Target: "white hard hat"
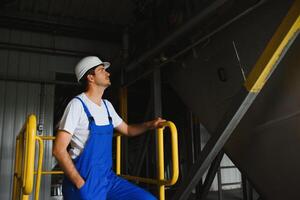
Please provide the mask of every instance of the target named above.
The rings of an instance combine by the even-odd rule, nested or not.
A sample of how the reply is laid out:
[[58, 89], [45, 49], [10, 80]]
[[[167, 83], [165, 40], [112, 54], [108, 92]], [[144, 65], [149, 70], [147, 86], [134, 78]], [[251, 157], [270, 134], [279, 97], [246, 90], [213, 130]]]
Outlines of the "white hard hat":
[[80, 80], [85, 74], [88, 70], [99, 65], [103, 65], [106, 70], [110, 65], [110, 63], [108, 62], [102, 62], [98, 57], [94, 56], [87, 56], [89, 57], [85, 57], [79, 61], [75, 67], [75, 72], [77, 79], [78, 83]]

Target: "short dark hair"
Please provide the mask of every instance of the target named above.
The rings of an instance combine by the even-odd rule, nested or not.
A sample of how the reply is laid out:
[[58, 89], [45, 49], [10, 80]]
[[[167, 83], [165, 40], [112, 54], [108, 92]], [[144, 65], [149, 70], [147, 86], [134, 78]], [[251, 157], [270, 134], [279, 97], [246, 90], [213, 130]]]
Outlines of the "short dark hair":
[[96, 66], [88, 70], [80, 80], [79, 79], [80, 86], [83, 91], [83, 92], [87, 91], [88, 83], [87, 76], [90, 75], [95, 75], [95, 69], [99, 66]]

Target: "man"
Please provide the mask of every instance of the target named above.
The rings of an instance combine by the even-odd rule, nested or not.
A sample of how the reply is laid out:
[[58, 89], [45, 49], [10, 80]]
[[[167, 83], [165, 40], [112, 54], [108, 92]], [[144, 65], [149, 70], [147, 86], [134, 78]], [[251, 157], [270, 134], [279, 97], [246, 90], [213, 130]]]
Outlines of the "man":
[[[102, 62], [98, 57], [90, 56], [82, 59], [75, 67], [75, 72], [78, 81], [85, 87], [85, 91], [70, 101], [62, 117], [53, 149], [53, 155], [54, 155], [65, 174], [65, 178], [63, 184], [63, 194], [65, 200], [115, 200], [119, 199], [124, 200], [152, 200], [156, 199], [152, 194], [117, 176], [112, 170], [112, 147], [113, 127], [119, 132], [126, 136], [137, 136], [148, 130], [158, 128], [164, 120], [160, 118], [140, 124], [132, 125], [127, 125], [118, 115], [109, 101], [102, 99], [102, 96], [106, 88], [111, 85], [109, 77], [110, 75], [106, 70], [111, 64], [107, 62]], [[71, 149], [67, 152], [67, 146], [71, 143]]]

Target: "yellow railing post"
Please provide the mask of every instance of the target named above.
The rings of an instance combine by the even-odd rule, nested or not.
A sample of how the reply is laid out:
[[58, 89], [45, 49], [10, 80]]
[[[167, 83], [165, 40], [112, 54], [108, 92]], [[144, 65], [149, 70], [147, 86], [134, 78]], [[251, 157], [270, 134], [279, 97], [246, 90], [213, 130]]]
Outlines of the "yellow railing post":
[[164, 146], [163, 133], [163, 129], [165, 128], [159, 128], [157, 132], [157, 145], [158, 163], [158, 178], [159, 182], [158, 183], [158, 190], [159, 198], [160, 200], [164, 200], [165, 198], [165, 188], [164, 184], [159, 181], [164, 181]]
[[37, 171], [33, 173], [37, 174], [36, 182], [35, 193], [34, 198], [35, 196], [35, 200], [37, 200], [39, 199], [40, 187], [41, 179], [41, 175], [61, 174], [63, 174], [63, 171], [42, 171], [42, 167], [44, 151], [44, 145], [43, 141], [46, 140], [51, 141], [55, 140], [55, 137], [53, 136], [36, 136], [36, 140], [38, 141], [39, 147], [39, 151], [38, 162]]
[[29, 195], [32, 191], [33, 187], [34, 175], [34, 167], [35, 151], [35, 147], [36, 127], [36, 118], [34, 115], [30, 115], [27, 123], [28, 123], [26, 130], [26, 135], [25, 142], [26, 140], [25, 160], [25, 169], [23, 186], [23, 190], [25, 195]]
[[39, 199], [40, 185], [41, 181], [42, 167], [42, 163], [44, 151], [44, 147], [43, 140], [39, 137], [35, 138], [38, 140], [39, 148], [39, 155], [38, 159], [37, 176], [36, 181], [35, 196], [35, 200], [38, 200]]

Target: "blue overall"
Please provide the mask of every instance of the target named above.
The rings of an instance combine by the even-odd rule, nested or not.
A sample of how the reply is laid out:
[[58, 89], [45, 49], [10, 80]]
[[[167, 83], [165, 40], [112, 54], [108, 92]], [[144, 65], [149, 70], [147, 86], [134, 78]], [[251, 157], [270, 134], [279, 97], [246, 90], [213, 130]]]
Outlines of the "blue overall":
[[63, 185], [63, 192], [64, 200], [153, 200], [157, 199], [153, 195], [122, 178], [118, 177], [112, 170], [112, 144], [113, 130], [112, 119], [110, 115], [105, 101], [103, 101], [106, 108], [109, 121], [109, 125], [104, 125], [100, 126], [96, 125], [94, 119], [83, 101], [79, 97], [75, 97], [80, 100], [83, 106], [85, 112], [89, 120], [89, 128], [90, 132], [89, 137], [81, 154], [73, 161], [76, 168], [85, 181], [85, 184], [79, 189], [66, 177], [64, 178]]

